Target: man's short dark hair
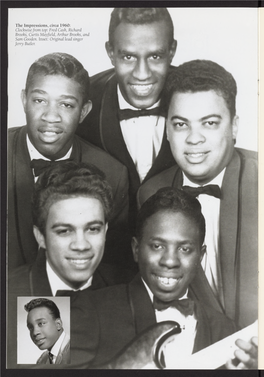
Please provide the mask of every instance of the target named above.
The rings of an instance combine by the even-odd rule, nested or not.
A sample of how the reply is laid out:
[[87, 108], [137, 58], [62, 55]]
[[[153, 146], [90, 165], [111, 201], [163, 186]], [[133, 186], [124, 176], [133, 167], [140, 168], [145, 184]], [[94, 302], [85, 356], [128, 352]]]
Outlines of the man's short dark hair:
[[26, 86], [25, 91], [27, 93], [35, 75], [59, 75], [64, 76], [73, 80], [80, 84], [81, 88], [81, 92], [83, 99], [83, 103], [86, 103], [89, 99], [89, 93], [90, 81], [89, 76], [87, 71], [79, 61], [70, 54], [57, 52], [55, 53], [51, 53], [41, 57], [32, 64], [29, 69], [26, 81]]
[[165, 187], [160, 189], [153, 195], [146, 200], [143, 204], [139, 211], [137, 216], [136, 231], [136, 236], [138, 240], [142, 239], [144, 226], [148, 218], [160, 211], [166, 211], [179, 212], [185, 215], [196, 223], [199, 229], [201, 246], [203, 245], [205, 234], [205, 220], [203, 214], [202, 216], [201, 207], [199, 201], [182, 190], [170, 187]]
[[109, 42], [113, 47], [114, 37], [114, 32], [117, 27], [121, 22], [126, 23], [137, 25], [150, 24], [154, 22], [165, 21], [168, 27], [169, 31], [169, 37], [168, 42], [170, 46], [173, 42], [174, 36], [174, 29], [172, 20], [170, 14], [166, 8], [115, 8], [112, 12], [109, 27]]
[[55, 321], [58, 318], [60, 318], [60, 313], [59, 309], [55, 303], [54, 301], [44, 298], [35, 298], [37, 299], [33, 299], [25, 305], [24, 306], [25, 310], [29, 313], [32, 310], [36, 308], [45, 307], [49, 310], [49, 312]]
[[219, 95], [223, 97], [230, 112], [231, 119], [233, 119], [236, 114], [236, 103], [237, 87], [236, 82], [232, 75], [221, 66], [213, 61], [207, 60], [194, 60], [182, 64], [175, 70], [168, 75], [165, 85], [161, 105], [167, 115], [172, 96], [175, 93], [197, 92], [214, 90]]
[[45, 235], [45, 229], [49, 208], [53, 203], [63, 199], [78, 197], [80, 196], [96, 198], [101, 202], [104, 210], [106, 223], [110, 219], [113, 206], [112, 189], [108, 182], [105, 179], [104, 173], [94, 165], [82, 162], [80, 164], [73, 161], [60, 161], [54, 163], [54, 165], [45, 170], [39, 177], [35, 185], [32, 202], [33, 224], [37, 226], [42, 234]]

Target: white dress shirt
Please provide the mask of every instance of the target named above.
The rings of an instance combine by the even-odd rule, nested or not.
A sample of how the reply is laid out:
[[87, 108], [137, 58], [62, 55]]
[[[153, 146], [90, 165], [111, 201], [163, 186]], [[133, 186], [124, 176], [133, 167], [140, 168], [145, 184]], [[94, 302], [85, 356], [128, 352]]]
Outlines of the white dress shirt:
[[[120, 126], [125, 143], [138, 172], [141, 183], [147, 174], [160, 150], [164, 132], [165, 122], [165, 118], [161, 116], [152, 116], [137, 117], [120, 121]], [[130, 109], [139, 110], [127, 103], [123, 97], [118, 86], [118, 93], [119, 109]], [[159, 101], [151, 107], [149, 109], [157, 107], [159, 105]]]
[[63, 331], [62, 333], [56, 342], [51, 349], [50, 352], [53, 355], [52, 364], [55, 364], [56, 360], [57, 357], [59, 352], [64, 339], [66, 334], [64, 330]]
[[[39, 152], [34, 146], [31, 142], [27, 134], [26, 137], [27, 147], [28, 149], [31, 161], [34, 159], [42, 159], [48, 161], [52, 161], [41, 154]], [[67, 153], [61, 158], [55, 161], [59, 161], [67, 159], [70, 157], [72, 150], [72, 146]], [[34, 177], [35, 182], [37, 181], [38, 177], [35, 177], [34, 173], [34, 169], [32, 169], [32, 170]]]
[[[174, 307], [170, 307], [166, 309], [161, 311], [155, 309], [155, 314], [157, 322], [161, 322], [169, 320], [177, 322], [180, 326], [182, 330], [181, 333], [177, 334], [170, 339], [163, 348], [164, 359], [166, 366], [168, 366], [175, 362], [175, 358], [186, 358], [191, 355], [193, 350], [196, 335], [196, 331], [197, 320], [194, 314], [186, 316]], [[143, 279], [142, 280], [145, 286], [152, 302], [153, 302], [153, 294]], [[179, 299], [184, 299], [188, 297], [188, 289], [187, 292]]]
[[[220, 300], [223, 305], [223, 294], [221, 270], [220, 264], [219, 251], [219, 230], [220, 208], [220, 199], [206, 194], [200, 194], [197, 198], [201, 205], [206, 224], [206, 231], [204, 244], [207, 246], [207, 250], [202, 260], [201, 264], [205, 272], [205, 274], [212, 289], [215, 294]], [[217, 184], [221, 189], [225, 169], [208, 184]], [[183, 186], [187, 185], [193, 187], [199, 187], [199, 185], [192, 182], [183, 174]]]
[[63, 281], [58, 276], [51, 267], [48, 261], [46, 259], [46, 269], [49, 283], [51, 288], [52, 294], [54, 296], [55, 296], [58, 290], [73, 290], [71, 291], [83, 290], [91, 286], [93, 277], [92, 275], [88, 280], [83, 286], [78, 289], [74, 289], [68, 285]]

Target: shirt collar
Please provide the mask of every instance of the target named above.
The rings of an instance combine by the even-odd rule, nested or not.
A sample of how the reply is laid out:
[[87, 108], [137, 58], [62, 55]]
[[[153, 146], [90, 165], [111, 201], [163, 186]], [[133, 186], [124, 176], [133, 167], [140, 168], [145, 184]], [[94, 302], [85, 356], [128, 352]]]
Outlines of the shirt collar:
[[66, 334], [64, 330], [63, 331], [60, 336], [57, 340], [55, 344], [53, 346], [50, 351], [55, 357], [57, 357], [59, 352], [64, 339]]
[[[41, 159], [49, 161], [51, 160], [47, 158], [40, 153], [39, 152], [34, 146], [31, 142], [27, 133], [26, 137], [27, 147], [29, 152], [30, 158], [31, 160], [36, 159]], [[59, 161], [62, 160], [67, 159], [70, 157], [72, 150], [72, 145], [71, 147], [67, 153], [66, 154], [66, 155], [61, 158], [55, 161]]]
[[[224, 168], [214, 179], [207, 183], [208, 184], [213, 184], [218, 185], [221, 189], [222, 185], [223, 179], [225, 172], [226, 168]], [[183, 173], [183, 186], [197, 187], [201, 186], [201, 185], [194, 183], [191, 181], [190, 181], [188, 177]]]
[[[121, 92], [119, 85], [117, 85], [117, 91], [119, 106], [120, 109], [128, 109], [139, 110], [139, 109], [134, 107], [127, 102], [124, 98]], [[155, 103], [155, 104], [148, 108], [149, 109], [151, 109], [159, 106], [160, 102], [160, 100]]]
[[46, 261], [46, 269], [48, 278], [52, 293], [53, 296], [55, 296], [57, 291], [60, 290], [73, 290], [71, 291], [83, 290], [91, 286], [93, 277], [92, 275], [88, 280], [82, 287], [78, 289], [74, 289], [61, 280], [51, 267], [47, 259]]

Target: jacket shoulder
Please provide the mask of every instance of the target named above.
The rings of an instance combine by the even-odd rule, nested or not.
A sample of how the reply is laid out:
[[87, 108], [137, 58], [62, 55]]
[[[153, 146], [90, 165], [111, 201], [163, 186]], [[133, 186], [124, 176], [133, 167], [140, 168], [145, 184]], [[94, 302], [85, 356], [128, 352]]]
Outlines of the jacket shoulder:
[[245, 149], [241, 148], [235, 148], [238, 153], [242, 156], [245, 158], [243, 159], [250, 161], [248, 160], [256, 161], [257, 163], [258, 157], [258, 153], [255, 151]]
[[32, 265], [27, 265], [27, 264], [19, 267], [13, 270], [9, 273], [8, 283], [8, 287], [10, 294], [17, 296], [22, 295], [26, 296], [28, 293], [30, 296], [30, 288], [29, 275], [32, 268]]
[[96, 165], [100, 168], [101, 167], [97, 164], [103, 163], [101, 164], [106, 164], [106, 167], [112, 168], [110, 169], [114, 171], [114, 170], [118, 172], [125, 170], [126, 170], [125, 166], [120, 162], [109, 154], [100, 148], [83, 139], [76, 135], [77, 136], [75, 136], [79, 143], [82, 149], [82, 161], [84, 162], [88, 162], [92, 163]]
[[138, 191], [137, 198], [138, 203], [139, 207], [151, 196], [160, 188], [172, 185], [173, 179], [178, 169], [178, 167], [176, 164], [170, 168], [165, 170], [149, 179], [145, 183], [141, 185]]
[[114, 68], [111, 68], [111, 69], [101, 72], [91, 77], [90, 81], [91, 85], [91, 92], [92, 96], [97, 94], [98, 90], [100, 93], [100, 89], [104, 90], [106, 82], [113, 76], [115, 75], [115, 71]]

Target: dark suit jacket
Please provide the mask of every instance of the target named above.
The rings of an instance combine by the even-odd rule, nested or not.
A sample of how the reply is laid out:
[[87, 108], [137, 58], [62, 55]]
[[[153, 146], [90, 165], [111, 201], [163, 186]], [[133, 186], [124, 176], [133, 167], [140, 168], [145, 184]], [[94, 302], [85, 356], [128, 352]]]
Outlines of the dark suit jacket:
[[[72, 363], [84, 361], [86, 357], [90, 368], [108, 362], [126, 346], [132, 339], [150, 326], [156, 323], [155, 313], [149, 296], [139, 274], [127, 285], [120, 285], [106, 288], [91, 292], [81, 292], [73, 298], [71, 312], [71, 339]], [[196, 300], [197, 332], [193, 352], [196, 352], [225, 337], [235, 332], [236, 328], [235, 324], [222, 314], [205, 305], [201, 306]], [[83, 351], [79, 355], [84, 358], [83, 360], [78, 357], [78, 351]]]
[[[248, 151], [243, 149], [235, 148], [232, 158], [226, 169], [222, 185], [222, 195], [220, 207], [220, 259], [223, 283], [225, 306], [225, 312], [227, 316], [235, 320], [242, 327], [250, 324], [256, 320], [258, 311], [258, 195], [258, 183], [257, 156], [256, 152]], [[149, 197], [155, 193], [161, 187], [171, 186], [180, 188], [182, 185], [182, 174], [177, 165], [159, 174], [148, 181], [139, 189], [138, 196], [139, 207]]]
[[[33, 227], [31, 213], [31, 198], [34, 186], [34, 180], [30, 164], [30, 159], [26, 143], [26, 126], [22, 127], [12, 128], [8, 130], [8, 148], [9, 152], [8, 157], [8, 264], [10, 270], [25, 263], [32, 263], [36, 257], [37, 244], [33, 234]], [[71, 158], [77, 162], [87, 162], [95, 165], [105, 173], [106, 178], [112, 187], [114, 200], [114, 208], [113, 219], [109, 222], [104, 260], [110, 263], [126, 263], [127, 259], [132, 259], [132, 255], [128, 255], [131, 251], [126, 247], [120, 247], [130, 244], [130, 240], [124, 239], [127, 237], [128, 197], [128, 184], [127, 169], [119, 162], [102, 150], [75, 136], [73, 142], [73, 147]], [[124, 255], [120, 255], [120, 250], [124, 250]]]
[[[37, 258], [32, 265], [25, 265], [21, 266], [9, 273], [8, 286], [8, 346], [7, 357], [9, 367], [16, 368], [16, 353], [12, 350], [16, 349], [17, 329], [17, 297], [24, 297], [28, 296], [41, 297], [52, 296], [52, 293], [46, 270], [46, 259], [44, 250], [39, 250], [37, 254]], [[133, 277], [132, 273], [128, 270], [119, 268], [115, 266], [101, 263], [98, 267], [93, 276], [92, 285], [86, 290], [94, 290], [113, 285], [129, 282]], [[74, 292], [70, 293], [65, 293], [66, 296], [75, 296]]]
[[[78, 135], [103, 149], [122, 163], [127, 167], [129, 176], [129, 185], [130, 201], [132, 224], [134, 221], [134, 217], [136, 210], [136, 205], [135, 196], [140, 184], [139, 176], [134, 163], [129, 153], [123, 138], [117, 111], [119, 107], [117, 93], [117, 83], [114, 68], [95, 75], [91, 79], [91, 100], [93, 104], [92, 110], [84, 120], [78, 127], [76, 132]], [[175, 164], [166, 135], [165, 130], [160, 151], [147, 175], [144, 180], [144, 182], [153, 176]]]

